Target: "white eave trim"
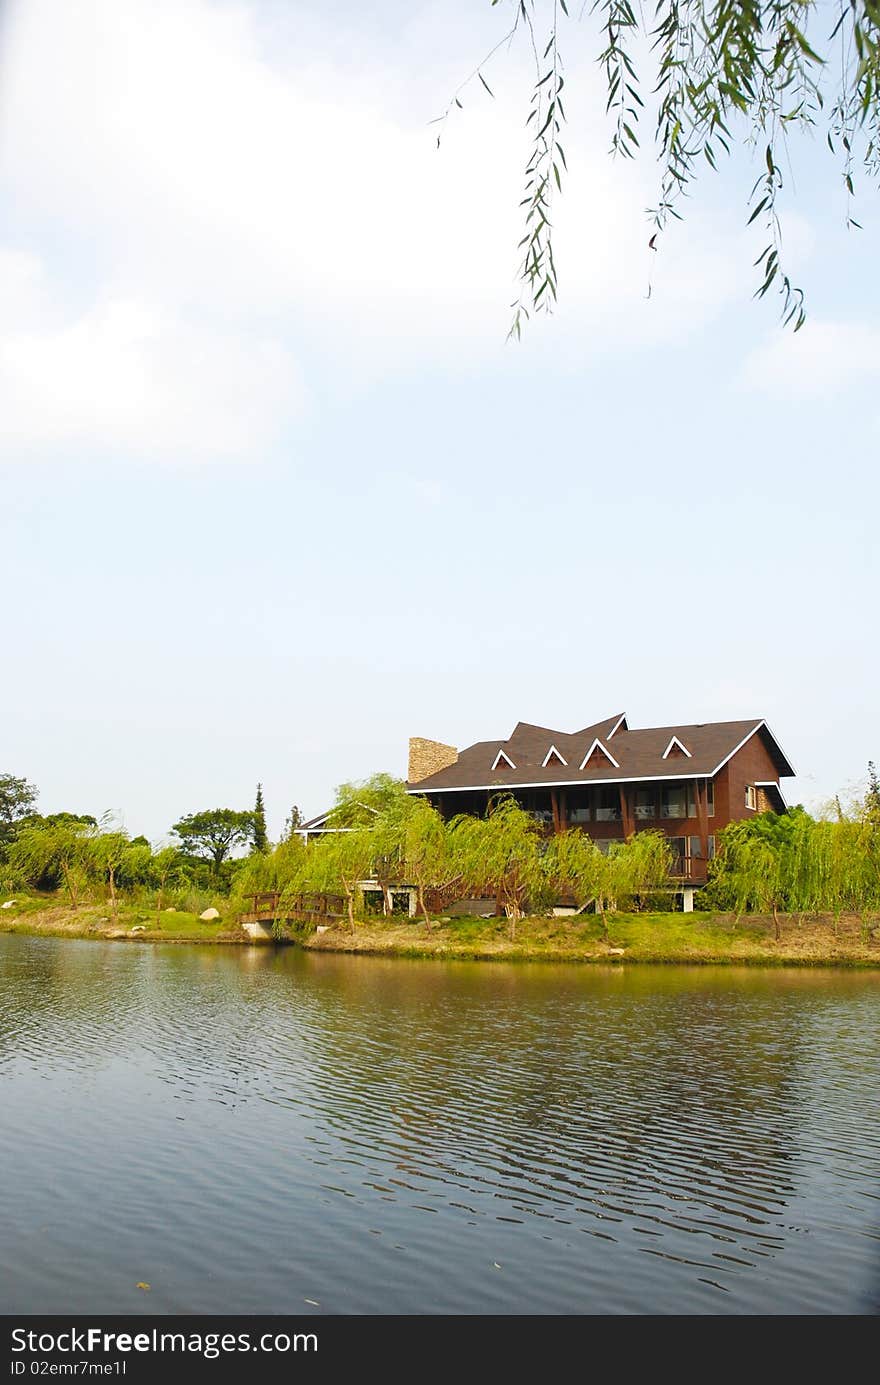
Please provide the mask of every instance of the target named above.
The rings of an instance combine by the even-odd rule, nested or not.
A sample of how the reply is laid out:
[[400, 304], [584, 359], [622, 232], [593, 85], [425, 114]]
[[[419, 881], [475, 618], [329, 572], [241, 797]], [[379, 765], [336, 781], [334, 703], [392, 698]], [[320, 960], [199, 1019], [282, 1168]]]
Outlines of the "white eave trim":
[[507, 786], [499, 786], [498, 782], [491, 784], [471, 784], [456, 786], [435, 786], [427, 788], [412, 787], [406, 791], [409, 795], [426, 794], [444, 794], [458, 792], [498, 792], [499, 788], [506, 787], [512, 790], [539, 788], [579, 787], [583, 788], [632, 783], [647, 783], [697, 779], [706, 780], [713, 778], [713, 773], [692, 771], [686, 774], [677, 774], [643, 775], [626, 777], [578, 779], [563, 781], [534, 781], [526, 783], [514, 783]]
[[554, 745], [551, 746], [542, 762], [542, 768], [546, 768], [550, 761], [551, 757], [555, 755], [560, 762], [564, 767], [568, 767], [565, 759]]
[[491, 772], [494, 772], [498, 767], [501, 760], [504, 760], [510, 769], [515, 770], [516, 766], [503, 749], [499, 749], [491, 768]]
[[584, 758], [579, 767], [580, 771], [584, 770], [594, 752], [597, 748], [602, 752], [610, 763], [616, 768], [620, 767], [617, 761], [600, 739], [596, 737], [585, 754]]
[[775, 790], [786, 809], [788, 808], [787, 801], [778, 782], [779, 781], [755, 781], [755, 787], [758, 788], [770, 789], [771, 788]]
[[693, 758], [691, 753], [677, 735], [673, 734], [662, 756], [664, 760], [668, 758], [674, 746], [676, 746], [689, 758]]
[[606, 740], [607, 739], [611, 739], [620, 727], [626, 720], [626, 714], [621, 714], [617, 721], [608, 733]]

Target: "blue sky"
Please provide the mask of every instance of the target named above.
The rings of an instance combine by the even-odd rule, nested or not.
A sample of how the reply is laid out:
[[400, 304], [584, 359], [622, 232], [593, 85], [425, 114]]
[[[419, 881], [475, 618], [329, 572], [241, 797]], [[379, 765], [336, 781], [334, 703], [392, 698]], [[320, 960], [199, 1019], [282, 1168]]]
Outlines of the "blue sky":
[[752, 302], [758, 230], [746, 228], [746, 198], [761, 162], [747, 150], [705, 183], [654, 261], [651, 301], [645, 206], [654, 201], [655, 167], [613, 165], [588, 32], [568, 40], [570, 181], [556, 218], [562, 304], [555, 318], [532, 324], [520, 346], [506, 343], [525, 155], [526, 54], [511, 53], [491, 70], [497, 100], [469, 91], [436, 150], [432, 119], [500, 31], [499, 10], [472, 0], [324, 6], [297, 0], [84, 0], [75, 12], [46, 0], [11, 3], [0, 31], [0, 554], [3, 588], [0, 766], [38, 783], [43, 810], [120, 811], [129, 827], [159, 839], [180, 814], [216, 804], [248, 806], [261, 779], [275, 833], [292, 801], [315, 813], [342, 779], [404, 769], [410, 733], [462, 744], [507, 734], [519, 718], [569, 730], [625, 709], [633, 726], [764, 715], [800, 772], [789, 796], [812, 804], [858, 780], [880, 748], [876, 717], [880, 391], [876, 191], [864, 186], [856, 212], [865, 230], [847, 233], [839, 173], [819, 140], [794, 145], [784, 224], [791, 266], [808, 291], [809, 322], [796, 339], [779, 328], [775, 301]]

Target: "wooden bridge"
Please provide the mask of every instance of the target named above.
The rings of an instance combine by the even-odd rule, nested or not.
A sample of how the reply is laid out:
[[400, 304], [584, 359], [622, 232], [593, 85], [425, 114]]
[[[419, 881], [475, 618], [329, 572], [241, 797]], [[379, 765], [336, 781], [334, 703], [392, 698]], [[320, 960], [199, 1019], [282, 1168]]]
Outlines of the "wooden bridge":
[[276, 923], [307, 922], [321, 924], [343, 917], [346, 911], [345, 901], [342, 896], [331, 894], [305, 894], [286, 896], [277, 891], [255, 893], [252, 898], [253, 909], [241, 914], [239, 920], [242, 925], [251, 924], [272, 925]]

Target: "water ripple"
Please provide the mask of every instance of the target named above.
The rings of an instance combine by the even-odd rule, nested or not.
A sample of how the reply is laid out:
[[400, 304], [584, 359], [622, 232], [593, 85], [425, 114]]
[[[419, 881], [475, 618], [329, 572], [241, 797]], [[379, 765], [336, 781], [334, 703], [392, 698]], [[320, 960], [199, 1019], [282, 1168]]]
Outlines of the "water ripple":
[[[880, 1053], [880, 978], [843, 973], [481, 966], [319, 956], [283, 951], [142, 947], [0, 937], [0, 1225], [0, 1300], [6, 1312], [301, 1312], [306, 1304], [331, 1312], [860, 1312], [877, 1304]], [[141, 1279], [153, 1285], [148, 1305], [135, 1289]]]

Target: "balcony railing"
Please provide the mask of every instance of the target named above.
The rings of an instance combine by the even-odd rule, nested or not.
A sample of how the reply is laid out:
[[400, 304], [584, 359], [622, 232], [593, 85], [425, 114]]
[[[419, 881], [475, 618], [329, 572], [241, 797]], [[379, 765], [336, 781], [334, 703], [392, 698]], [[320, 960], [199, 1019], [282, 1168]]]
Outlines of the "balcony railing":
[[672, 864], [670, 870], [670, 877], [674, 879], [706, 881], [707, 875], [707, 861], [701, 858], [694, 858], [677, 855], [672, 858]]

